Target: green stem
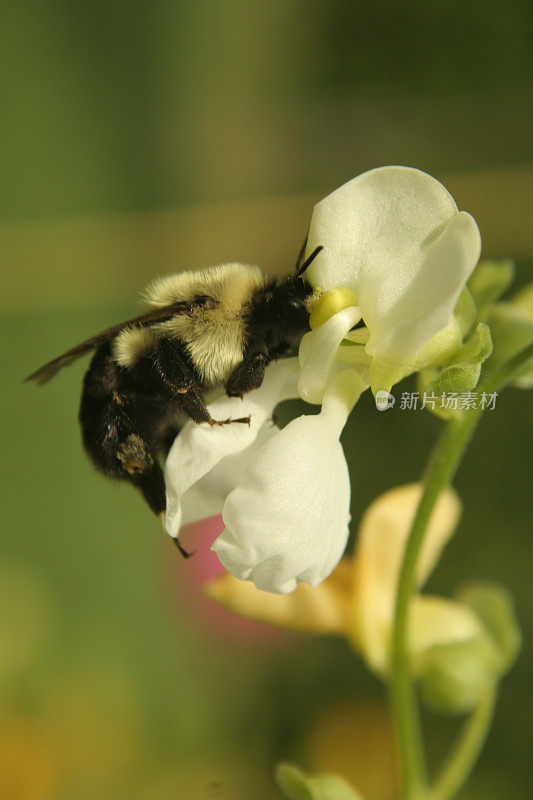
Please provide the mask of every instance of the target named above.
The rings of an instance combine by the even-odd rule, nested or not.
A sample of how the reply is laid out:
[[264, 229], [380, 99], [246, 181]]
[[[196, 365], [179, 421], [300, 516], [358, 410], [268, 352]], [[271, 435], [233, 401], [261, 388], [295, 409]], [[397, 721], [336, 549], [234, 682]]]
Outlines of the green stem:
[[481, 414], [481, 409], [470, 409], [460, 418], [451, 420], [444, 430], [431, 457], [426, 474], [424, 490], [413, 523], [406, 547], [398, 585], [392, 642], [391, 665], [391, 695], [393, 711], [396, 721], [402, 765], [404, 796], [408, 798], [416, 797], [423, 790], [425, 779], [422, 754], [420, 744], [421, 738], [413, 687], [410, 676], [407, 635], [409, 606], [416, 584], [416, 567], [427, 526], [436, 502], [442, 490], [449, 484], [466, 449]]
[[[408, 622], [410, 601], [416, 587], [416, 568], [425, 533], [435, 505], [441, 492], [452, 480], [482, 414], [482, 409], [478, 407], [465, 411], [447, 424], [432, 454], [426, 471], [423, 494], [419, 503], [407, 542], [398, 583], [391, 650], [391, 702], [397, 730], [401, 758], [404, 798], [411, 800], [425, 792], [425, 768], [421, 744], [422, 740], [414, 688], [411, 681], [408, 648]], [[478, 394], [497, 392], [513, 379], [527, 360], [533, 356], [533, 345], [530, 345], [498, 369], [493, 371], [477, 388]]]
[[492, 686], [483, 696], [465, 724], [458, 741], [436, 780], [430, 795], [430, 800], [449, 800], [454, 797], [465, 782], [476, 762], [485, 742], [493, 715], [496, 698], [496, 687]]

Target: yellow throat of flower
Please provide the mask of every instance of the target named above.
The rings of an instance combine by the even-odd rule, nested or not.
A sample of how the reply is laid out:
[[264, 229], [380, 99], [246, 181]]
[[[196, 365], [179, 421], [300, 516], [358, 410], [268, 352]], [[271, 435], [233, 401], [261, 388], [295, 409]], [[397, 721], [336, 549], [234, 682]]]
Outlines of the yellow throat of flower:
[[337, 313], [345, 308], [356, 305], [356, 296], [353, 291], [345, 287], [337, 287], [324, 292], [318, 287], [313, 294], [308, 303], [308, 310], [310, 314], [309, 322], [311, 329], [315, 329], [324, 323]]

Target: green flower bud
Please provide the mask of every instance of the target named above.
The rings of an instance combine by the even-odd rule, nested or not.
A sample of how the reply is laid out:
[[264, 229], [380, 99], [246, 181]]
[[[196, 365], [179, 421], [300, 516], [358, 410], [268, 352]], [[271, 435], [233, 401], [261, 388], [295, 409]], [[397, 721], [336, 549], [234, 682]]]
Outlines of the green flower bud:
[[422, 656], [421, 663], [420, 679], [422, 694], [426, 705], [433, 710], [441, 713], [456, 714], [464, 713], [476, 707], [487, 688], [497, 679], [499, 662], [498, 655], [489, 637], [480, 637], [475, 639], [432, 647]]
[[509, 593], [499, 585], [479, 582], [470, 584], [459, 592], [458, 600], [471, 608], [478, 617], [484, 628], [484, 635], [465, 641], [431, 648], [422, 657], [420, 674], [422, 692], [427, 705], [435, 710], [447, 713], [464, 713], [476, 706], [485, 690], [493, 683], [497, 682], [509, 669], [516, 658], [520, 648], [521, 637], [514, 613], [513, 601]]
[[309, 776], [294, 765], [281, 763], [276, 770], [276, 780], [283, 794], [290, 800], [362, 800], [361, 795], [352, 788], [348, 783], [338, 776], [330, 775]]

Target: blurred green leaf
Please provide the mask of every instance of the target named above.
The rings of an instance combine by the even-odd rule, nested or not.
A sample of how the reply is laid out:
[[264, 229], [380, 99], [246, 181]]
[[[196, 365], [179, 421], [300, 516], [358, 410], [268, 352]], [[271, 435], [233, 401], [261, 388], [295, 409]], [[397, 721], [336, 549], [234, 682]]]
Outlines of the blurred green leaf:
[[[492, 308], [488, 317], [488, 321], [491, 331], [493, 343], [493, 351], [484, 368], [484, 374], [489, 375], [500, 367], [533, 342], [533, 318], [523, 312], [523, 308], [511, 302], [497, 304]], [[530, 383], [526, 378], [524, 383], [524, 377], [529, 374], [532, 365], [529, 363], [524, 366], [520, 377], [514, 383], [521, 388], [529, 388]]]
[[512, 297], [511, 302], [515, 309], [517, 310], [533, 322], [533, 283], [530, 283]]
[[290, 800], [362, 800], [361, 795], [350, 787], [348, 783], [338, 776], [330, 775], [309, 776], [296, 766], [289, 764], [283, 763], [278, 765], [276, 772], [276, 780], [284, 795]]
[[29, 671], [46, 645], [54, 626], [56, 609], [47, 589], [38, 573], [21, 564], [8, 561], [0, 564], [0, 695], [12, 679], [16, 679]]
[[514, 278], [515, 268], [513, 261], [509, 260], [493, 261], [481, 261], [471, 277], [467, 285], [477, 309], [478, 318], [483, 320], [490, 306], [498, 300], [508, 287]]

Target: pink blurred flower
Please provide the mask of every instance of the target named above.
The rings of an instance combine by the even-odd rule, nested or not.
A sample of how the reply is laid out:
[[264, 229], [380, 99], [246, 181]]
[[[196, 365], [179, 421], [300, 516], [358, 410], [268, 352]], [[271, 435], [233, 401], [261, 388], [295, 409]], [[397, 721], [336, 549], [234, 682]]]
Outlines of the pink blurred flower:
[[276, 630], [266, 625], [245, 619], [224, 609], [204, 594], [203, 586], [226, 571], [210, 547], [225, 527], [220, 514], [185, 525], [181, 528], [180, 539], [188, 550], [195, 553], [191, 558], [185, 560], [178, 556], [169, 560], [166, 548], [164, 563], [167, 568], [166, 583], [171, 600], [179, 605], [179, 614], [185, 607], [198, 631], [225, 645], [232, 643], [255, 646], [275, 643], [282, 646], [293, 638], [290, 634]]

